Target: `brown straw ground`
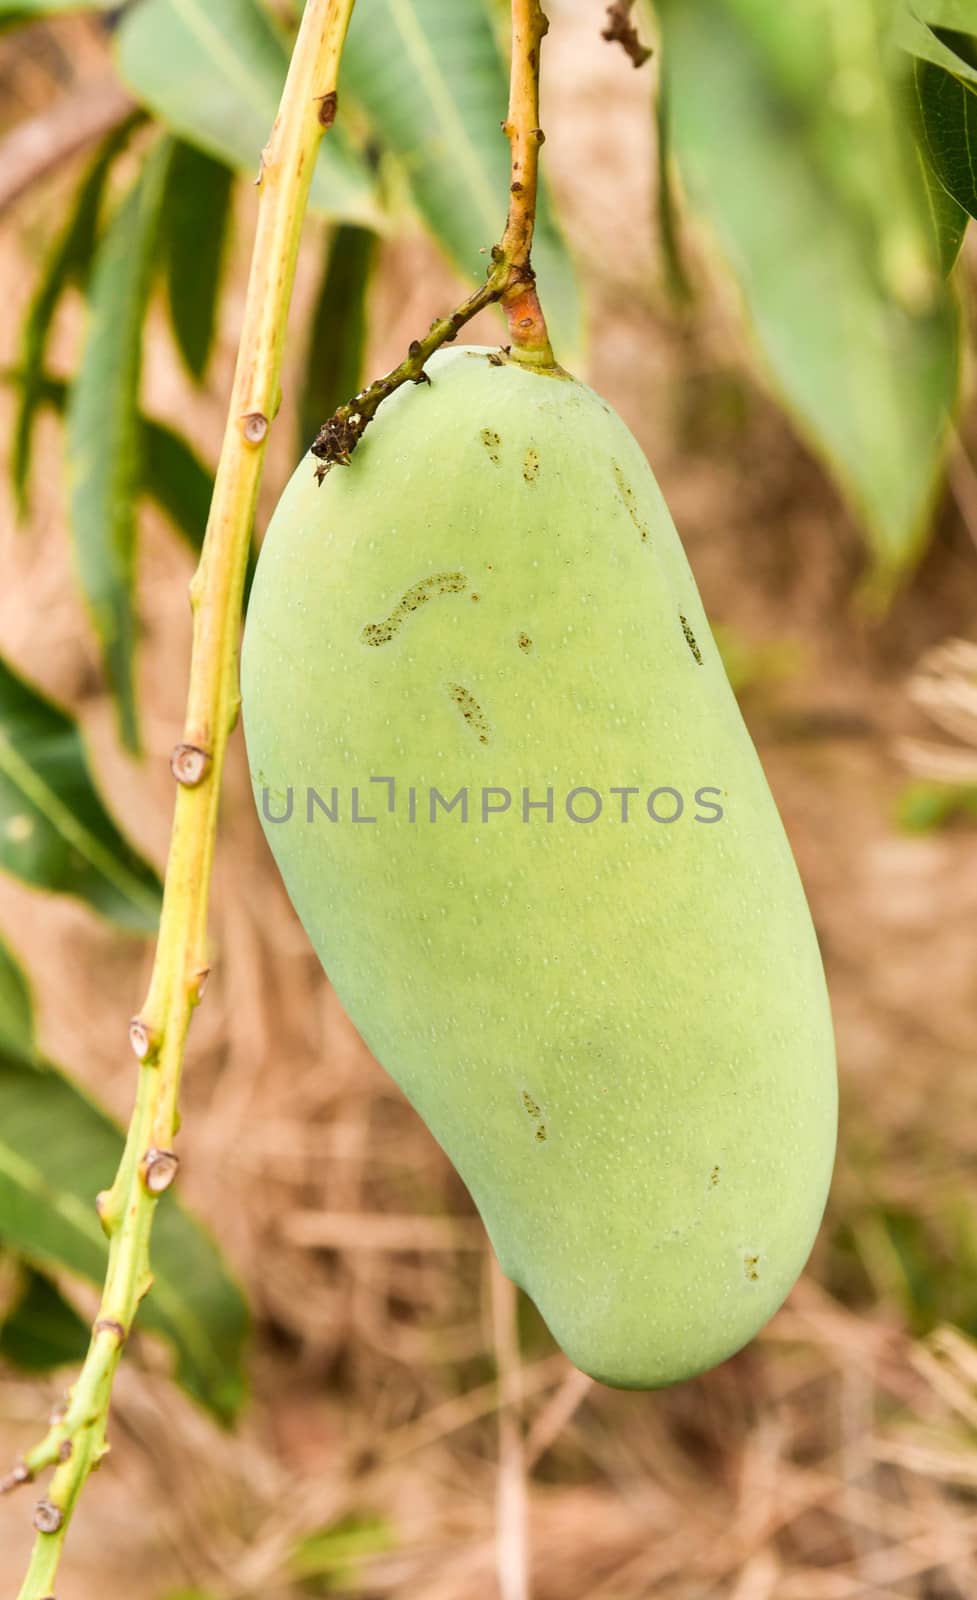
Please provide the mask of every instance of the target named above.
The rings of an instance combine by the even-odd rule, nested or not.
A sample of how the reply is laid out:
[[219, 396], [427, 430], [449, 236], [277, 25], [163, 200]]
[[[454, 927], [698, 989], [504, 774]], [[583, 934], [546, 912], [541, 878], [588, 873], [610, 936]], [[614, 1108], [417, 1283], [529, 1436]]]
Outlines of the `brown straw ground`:
[[[977, 1353], [957, 1327], [977, 1332], [973, 930], [977, 916], [977, 849], [972, 824], [908, 835], [893, 820], [906, 779], [898, 741], [935, 738], [929, 707], [915, 704], [907, 680], [922, 653], [972, 626], [975, 549], [954, 500], [941, 513], [939, 539], [917, 582], [881, 626], [860, 621], [849, 600], [860, 547], [846, 513], [754, 379], [731, 296], [698, 233], [691, 240], [702, 291], [694, 319], [684, 323], [663, 299], [649, 220], [652, 164], [646, 74], [596, 38], [601, 10], [554, 4], [544, 115], [552, 170], [584, 275], [595, 329], [589, 376], [636, 430], [661, 477], [712, 615], [723, 628], [741, 695], [808, 887], [833, 992], [842, 1082], [842, 1147], [829, 1215], [810, 1268], [789, 1302], [752, 1348], [707, 1377], [664, 1394], [617, 1394], [570, 1368], [525, 1302], [517, 1307], [489, 1263], [479, 1222], [449, 1164], [343, 1016], [287, 903], [253, 816], [240, 736], [230, 755], [215, 891], [213, 979], [191, 1035], [181, 1140], [183, 1197], [210, 1221], [248, 1291], [255, 1314], [250, 1404], [238, 1431], [224, 1435], [168, 1382], [160, 1350], [134, 1337], [119, 1380], [110, 1458], [88, 1490], [69, 1544], [60, 1600], [162, 1600], [191, 1588], [208, 1596], [284, 1600], [324, 1592], [404, 1600], [972, 1600], [977, 1594]], [[119, 756], [92, 640], [71, 576], [58, 426], [43, 419], [30, 531], [16, 532], [6, 488], [0, 511], [0, 648], [81, 716], [106, 793], [133, 837], [160, 862], [172, 800], [166, 757], [179, 732], [189, 637], [188, 554], [154, 514], [146, 513], [139, 574], [144, 634], [139, 675], [149, 758], [138, 769]], [[146, 980], [148, 954], [75, 907], [1, 881], [0, 925], [35, 977], [43, 1046], [125, 1117], [134, 1076], [124, 1026]], [[254, 201], [241, 191], [236, 261], [217, 360], [206, 394], [188, 392], [157, 313], [149, 339], [146, 403], [215, 453], [230, 370]], [[458, 290], [428, 245], [414, 236], [385, 246], [374, 297], [370, 372], [383, 370]], [[74, 169], [53, 175], [5, 219], [0, 237], [5, 366], [37, 257], [62, 207]], [[11, 1461], [35, 1436], [69, 1374], [39, 1384], [0, 1368], [0, 1451]], [[31, 114], [63, 70], [45, 32], [13, 84], [10, 41], [0, 57], [8, 121]], [[30, 1490], [0, 1503], [0, 1594], [15, 1593], [29, 1547]], [[316, 1579], [307, 1537], [350, 1518], [366, 1557]], [[287, 403], [273, 434], [261, 526], [294, 459], [294, 413]], [[96, 75], [105, 64], [84, 23], [70, 23], [72, 71]], [[80, 321], [75, 299], [58, 322], [56, 362], [70, 364]], [[293, 329], [300, 329], [317, 271], [313, 247], [301, 270]], [[471, 338], [498, 339], [489, 320]]]

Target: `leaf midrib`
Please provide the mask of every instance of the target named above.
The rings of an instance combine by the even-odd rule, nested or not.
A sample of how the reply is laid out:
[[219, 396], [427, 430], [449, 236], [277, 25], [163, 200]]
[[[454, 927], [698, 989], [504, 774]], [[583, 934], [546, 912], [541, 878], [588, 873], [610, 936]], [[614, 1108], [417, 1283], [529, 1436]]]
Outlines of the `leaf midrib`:
[[4, 774], [68, 844], [79, 852], [89, 865], [117, 890], [141, 909], [156, 916], [159, 910], [159, 898], [125, 868], [85, 825], [80, 823], [41, 776], [16, 749], [5, 732], [0, 728], [0, 773]]

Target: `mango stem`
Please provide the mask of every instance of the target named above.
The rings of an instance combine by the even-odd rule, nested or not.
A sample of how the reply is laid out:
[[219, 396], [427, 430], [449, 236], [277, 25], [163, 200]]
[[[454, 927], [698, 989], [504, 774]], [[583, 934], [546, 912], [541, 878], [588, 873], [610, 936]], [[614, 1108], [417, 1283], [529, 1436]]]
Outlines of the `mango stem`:
[[531, 259], [538, 191], [539, 150], [545, 139], [539, 124], [539, 75], [541, 42], [549, 28], [539, 0], [512, 0], [512, 59], [508, 116], [501, 126], [511, 145], [511, 170], [508, 214], [501, 241], [492, 248], [486, 282], [447, 316], [435, 320], [424, 336], [411, 342], [406, 358], [386, 376], [373, 381], [323, 423], [310, 450], [319, 462], [316, 473], [320, 482], [334, 465], [349, 465], [352, 454], [383, 401], [406, 382], [429, 383], [424, 365], [439, 347], [454, 340], [462, 327], [489, 304], [501, 303], [507, 317], [511, 342], [499, 355], [498, 362], [509, 359], [542, 371], [559, 373], [537, 293]]

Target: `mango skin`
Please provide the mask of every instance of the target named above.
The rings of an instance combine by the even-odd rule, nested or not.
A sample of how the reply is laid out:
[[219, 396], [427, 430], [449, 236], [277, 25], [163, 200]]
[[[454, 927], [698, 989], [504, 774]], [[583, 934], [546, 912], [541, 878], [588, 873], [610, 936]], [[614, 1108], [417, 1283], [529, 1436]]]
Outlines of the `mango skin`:
[[[294, 905], [348, 1014], [451, 1157], [476, 1202], [504, 1271], [530, 1294], [570, 1360], [608, 1385], [657, 1388], [708, 1369], [742, 1347], [777, 1310], [805, 1263], [823, 1212], [833, 1161], [837, 1112], [832, 1030], [819, 952], [799, 879], [772, 797], [726, 678], [669, 512], [637, 442], [610, 408], [583, 384], [459, 347], [430, 361], [431, 387], [406, 386], [385, 402], [352, 460], [317, 485], [311, 456], [293, 474], [266, 534], [250, 602], [242, 660], [243, 719], [258, 809], [292, 818], [263, 826]], [[601, 791], [605, 809], [594, 823], [570, 821], [562, 799], [581, 784]], [[644, 797], [661, 784], [679, 790], [686, 809], [674, 824], [649, 819]], [[449, 798], [468, 785], [472, 811], [427, 817], [430, 786]], [[509, 788], [512, 810], [481, 821], [482, 786]], [[554, 787], [554, 821], [520, 815], [523, 786], [535, 801]], [[722, 819], [696, 823], [700, 786], [721, 790]], [[328, 802], [336, 785], [340, 820], [305, 813], [309, 786]], [[639, 787], [626, 824], [611, 785]], [[351, 821], [352, 786], [360, 811], [375, 823]], [[408, 820], [408, 788], [416, 787], [416, 822]]]

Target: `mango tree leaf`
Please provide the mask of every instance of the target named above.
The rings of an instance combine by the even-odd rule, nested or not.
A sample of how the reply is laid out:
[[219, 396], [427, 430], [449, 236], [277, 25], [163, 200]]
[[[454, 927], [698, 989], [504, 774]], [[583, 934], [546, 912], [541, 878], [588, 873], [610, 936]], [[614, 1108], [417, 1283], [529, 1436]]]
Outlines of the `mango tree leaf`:
[[213, 491], [214, 476], [183, 437], [163, 423], [143, 417], [143, 487], [194, 551], [199, 551], [202, 545]]
[[100, 206], [109, 169], [140, 119], [134, 115], [108, 134], [79, 186], [67, 224], [55, 242], [45, 262], [21, 330], [19, 363], [21, 383], [11, 459], [11, 472], [19, 516], [26, 513], [34, 419], [43, 398], [46, 350], [55, 313], [65, 289], [84, 272], [94, 251]]
[[902, 0], [896, 10], [893, 27], [894, 37], [903, 49], [919, 59], [929, 61], [977, 85], [977, 67], [960, 56], [958, 52], [937, 33], [934, 28], [977, 34], [973, 0]]
[[24, 1371], [42, 1373], [66, 1364], [80, 1362], [86, 1354], [90, 1336], [88, 1326], [49, 1280], [30, 1269], [26, 1269], [20, 1294], [0, 1326], [0, 1359]]
[[[956, 306], [938, 276], [935, 250], [930, 274], [919, 272], [925, 258], [887, 249], [894, 237], [920, 251], [930, 234], [924, 218], [906, 214], [880, 249], [878, 216], [866, 217], [856, 206], [854, 189], [831, 184], [830, 139], [820, 141], [817, 161], [811, 158], [811, 121], [831, 112], [832, 98], [820, 84], [818, 106], [797, 99], [798, 88], [772, 69], [768, 54], [728, 5], [696, 0], [663, 0], [661, 11], [670, 76], [674, 147], [693, 206], [710, 221], [736, 276], [773, 381], [814, 449], [823, 457], [863, 521], [875, 557], [875, 584], [883, 593], [920, 553], [939, 480], [958, 381]], [[796, 8], [779, 8], [778, 27], [800, 13]]]
[[[484, 279], [488, 260], [487, 251], [501, 236], [507, 210], [509, 179], [509, 147], [499, 128], [507, 108], [507, 79], [483, 0], [357, 0], [343, 58], [343, 85], [364, 109], [377, 134], [402, 163], [420, 213], [455, 265], [470, 279]], [[533, 254], [541, 298], [557, 358], [569, 367], [578, 364], [582, 342], [582, 313], [576, 277], [544, 188], [541, 192]]]
[[[139, 492], [154, 502], [194, 552], [199, 553], [202, 547], [213, 491], [214, 475], [185, 438], [161, 421], [141, 415], [139, 419], [142, 443], [140, 453], [141, 479]], [[38, 381], [38, 398], [62, 415], [67, 406], [68, 386], [65, 380], [45, 374]], [[256, 561], [256, 551], [253, 543], [249, 555], [245, 592], [247, 598]], [[3, 381], [20, 384], [20, 374], [8, 372], [0, 374]]]
[[[29, 1063], [0, 1052], [0, 1240], [40, 1270], [66, 1270], [98, 1285], [104, 1277], [108, 1246], [94, 1209], [95, 1194], [110, 1186], [123, 1149], [123, 1134], [106, 1114], [54, 1067]], [[247, 1308], [210, 1235], [177, 1204], [164, 1200], [157, 1213], [151, 1255], [154, 1286], [139, 1308], [137, 1326], [162, 1335], [174, 1347], [177, 1380], [222, 1421], [232, 1420], [243, 1399], [242, 1350], [247, 1328]]]
[[358, 1588], [363, 1568], [371, 1559], [397, 1548], [396, 1528], [385, 1516], [372, 1512], [347, 1514], [322, 1530], [303, 1537], [293, 1549], [288, 1562], [290, 1573], [294, 1581], [303, 1585], [325, 1580], [327, 1591]]
[[319, 428], [335, 409], [358, 393], [363, 376], [367, 324], [366, 299], [377, 238], [371, 231], [347, 225], [334, 230], [317, 298], [305, 361], [304, 383], [300, 403], [300, 450], [307, 451]]
[[[254, 176], [276, 115], [287, 66], [287, 45], [258, 0], [142, 0], [127, 10], [117, 33], [117, 66], [133, 94], [184, 139], [228, 165]], [[352, 147], [341, 128], [335, 127], [321, 145], [310, 190], [310, 205], [333, 216], [370, 225], [379, 225], [374, 180], [364, 160]]]
[[172, 142], [164, 139], [157, 144], [103, 236], [95, 257], [88, 289], [89, 317], [80, 368], [68, 394], [67, 439], [72, 531], [81, 587], [101, 643], [103, 659], [116, 703], [121, 737], [130, 750], [139, 751], [139, 739], [133, 668], [137, 627], [133, 599], [136, 535], [135, 500], [140, 478], [138, 402], [142, 359], [142, 330], [156, 265], [160, 212]]
[[[143, 492], [151, 498], [194, 552], [199, 553], [202, 547], [213, 495], [214, 475], [196, 454], [186, 439], [168, 426], [156, 420], [143, 417]], [[252, 538], [245, 578], [243, 601], [246, 607], [256, 564], [256, 547]]]
[[977, 170], [974, 163], [977, 152], [977, 96], [958, 78], [929, 62], [918, 60], [913, 63], [913, 77], [917, 100], [919, 139], [929, 181], [929, 192], [944, 270], [948, 271], [956, 260], [963, 239], [968, 215], [977, 216]]
[[4, 942], [0, 939], [0, 1051], [10, 1051], [29, 1060], [33, 1056], [35, 1049], [32, 1000], [28, 980], [18, 962]]
[[233, 187], [233, 174], [225, 164], [182, 140], [175, 145], [169, 168], [163, 208], [163, 241], [166, 257], [168, 296], [172, 323], [178, 346], [190, 375], [199, 383], [204, 377], [214, 337]]
[[154, 869], [127, 843], [107, 811], [92, 780], [79, 728], [67, 713], [38, 692], [0, 659], [0, 866], [31, 886], [76, 896], [122, 927], [146, 934], [156, 929], [161, 901], [161, 883]]

